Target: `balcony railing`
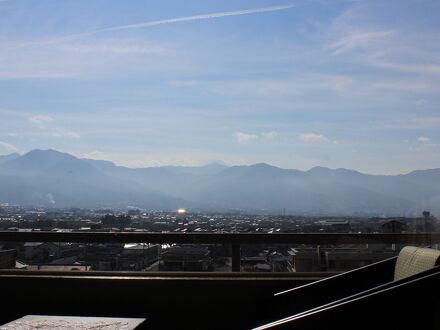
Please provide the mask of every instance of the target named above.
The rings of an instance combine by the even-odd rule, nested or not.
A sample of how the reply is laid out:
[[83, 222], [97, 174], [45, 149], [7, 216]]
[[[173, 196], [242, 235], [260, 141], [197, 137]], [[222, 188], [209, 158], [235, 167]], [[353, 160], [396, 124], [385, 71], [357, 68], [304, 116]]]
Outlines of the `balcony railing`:
[[235, 273], [240, 271], [241, 255], [241, 244], [298, 244], [321, 245], [364, 244], [395, 244], [430, 245], [440, 243], [440, 233], [407, 233], [403, 234], [391, 233], [382, 234], [326, 233], [304, 233], [300, 234], [284, 233], [267, 234], [263, 233], [166, 233], [144, 232], [48, 232], [34, 231], [30, 232], [0, 231], [0, 242], [61, 242], [84, 243], [154, 243], [163, 244], [167, 243], [182, 244], [230, 244], [232, 248], [232, 269]]
[[[133, 273], [95, 272], [53, 273], [36, 271], [0, 270], [0, 290], [3, 300], [7, 302], [0, 316], [0, 325], [28, 314], [124, 317], [146, 317], [148, 329], [249, 329], [260, 316], [261, 306], [267, 303], [274, 293], [316, 281], [330, 275], [329, 273], [237, 273], [240, 269], [240, 246], [250, 244], [296, 244], [321, 245], [364, 244], [394, 244], [431, 245], [440, 243], [440, 233], [396, 234], [284, 234], [237, 233], [229, 234], [205, 233], [85, 232], [0, 232], [0, 242], [67, 242], [90, 243], [158, 243], [195, 244], [228, 244], [233, 246], [233, 265], [236, 272], [228, 273], [193, 273], [171, 272], [155, 274], [141, 272]], [[370, 279], [366, 277], [362, 280], [367, 283]], [[324, 291], [318, 295], [328, 294]]]

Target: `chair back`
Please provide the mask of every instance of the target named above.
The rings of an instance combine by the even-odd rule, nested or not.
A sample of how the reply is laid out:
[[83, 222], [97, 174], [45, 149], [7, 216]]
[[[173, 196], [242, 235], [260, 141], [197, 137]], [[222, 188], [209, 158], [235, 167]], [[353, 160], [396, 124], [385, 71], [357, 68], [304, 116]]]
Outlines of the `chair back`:
[[405, 246], [400, 252], [396, 262], [394, 277], [394, 280], [399, 280], [432, 268], [440, 264], [440, 251], [428, 248], [422, 248], [410, 246]]

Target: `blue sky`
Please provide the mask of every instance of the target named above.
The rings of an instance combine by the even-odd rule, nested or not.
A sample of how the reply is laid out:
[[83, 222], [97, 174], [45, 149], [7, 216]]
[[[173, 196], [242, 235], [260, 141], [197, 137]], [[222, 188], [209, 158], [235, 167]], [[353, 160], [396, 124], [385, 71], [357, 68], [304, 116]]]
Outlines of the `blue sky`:
[[309, 169], [314, 166], [345, 167], [368, 173], [396, 174], [418, 169], [440, 167], [440, 1], [340, 1], [336, 0], [270, 1], [257, 0], [245, 1], [30, 0], [0, 0], [0, 154], [52, 148], [82, 157], [112, 160], [118, 164], [134, 167], [166, 165], [200, 165], [217, 159], [230, 164], [246, 164], [265, 162], [285, 168]]

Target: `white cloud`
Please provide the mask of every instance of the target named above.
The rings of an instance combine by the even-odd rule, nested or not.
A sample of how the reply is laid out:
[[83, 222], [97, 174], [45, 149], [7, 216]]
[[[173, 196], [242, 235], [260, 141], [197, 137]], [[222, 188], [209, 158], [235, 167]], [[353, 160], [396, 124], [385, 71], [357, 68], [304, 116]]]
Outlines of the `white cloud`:
[[193, 80], [172, 80], [167, 82], [168, 85], [174, 87], [193, 87], [201, 84], [201, 81]]
[[342, 75], [326, 75], [322, 74], [320, 75], [316, 75], [312, 77], [310, 82], [312, 86], [317, 86], [317, 88], [326, 90], [327, 88], [336, 92], [342, 92], [344, 93], [348, 91], [352, 88], [353, 82], [352, 78]]
[[430, 141], [430, 140], [422, 144], [415, 146], [409, 146], [409, 150], [417, 152], [426, 151], [433, 148], [435, 149], [440, 148], [440, 144], [436, 143], [426, 143]]
[[[436, 81], [431, 81], [424, 79], [424, 81], [416, 81], [412, 80], [408, 81], [401, 81], [381, 82], [373, 83], [371, 86], [373, 90], [394, 91], [406, 92], [408, 93], [423, 94], [439, 92], [440, 90], [440, 83]], [[425, 103], [423, 100], [419, 100], [414, 103], [419, 106]]]
[[116, 163], [132, 168], [157, 167], [170, 165], [181, 166], [199, 166], [201, 165], [200, 161], [191, 158], [185, 157], [181, 158], [161, 157], [160, 156], [156, 157], [154, 156], [148, 157], [144, 156], [146, 157], [142, 157], [134, 159], [125, 159]]
[[337, 55], [358, 50], [366, 50], [378, 43], [386, 39], [395, 34], [395, 32], [391, 30], [386, 30], [384, 31], [355, 31], [347, 34], [343, 36], [335, 42], [331, 43], [329, 48], [332, 50], [332, 55]]
[[55, 120], [51, 117], [46, 115], [37, 115], [28, 117], [28, 120], [37, 126], [41, 131], [35, 132], [34, 131], [33, 135], [48, 136], [60, 138], [64, 138], [77, 139], [81, 138], [80, 134], [76, 132], [58, 128], [49, 125]]
[[68, 137], [77, 139], [81, 137], [80, 134], [79, 134], [75, 132], [67, 132], [66, 135]]
[[199, 166], [201, 165], [200, 161], [192, 158], [186, 157], [169, 157], [161, 155], [147, 155], [141, 156], [138, 154], [131, 156], [124, 155], [123, 157], [120, 156], [113, 159], [109, 159], [117, 164], [128, 167], [133, 168], [157, 167], [170, 165], [181, 166]]
[[46, 127], [46, 126], [54, 121], [52, 117], [43, 115], [35, 115], [37, 116], [32, 116], [28, 118], [28, 120], [42, 128]]
[[94, 74], [107, 75], [116, 72], [121, 72], [125, 74], [142, 69], [150, 71], [163, 69], [176, 70], [187, 70], [184, 66], [185, 60], [173, 56], [175, 52], [175, 47], [156, 42], [133, 38], [129, 40], [123, 39], [79, 40], [71, 42], [65, 41], [51, 44], [39, 43], [32, 43], [4, 42], [0, 44], [0, 78], [12, 79], [33, 78], [41, 77], [48, 78], [56, 78], [60, 77], [69, 78]]
[[[350, 61], [355, 61], [365, 65], [399, 72], [414, 73], [431, 76], [440, 74], [440, 67], [438, 41], [438, 31], [431, 29], [425, 29], [421, 26], [413, 25], [409, 21], [406, 27], [388, 19], [384, 19], [387, 15], [375, 18], [373, 24], [370, 15], [376, 11], [383, 9], [383, 2], [371, 2], [363, 1], [353, 6], [333, 21], [328, 47], [333, 55], [343, 57]], [[393, 10], [391, 5], [387, 10]]]
[[386, 60], [384, 61], [377, 61], [374, 63], [378, 67], [393, 69], [393, 70], [398, 71], [413, 73], [424, 74], [440, 74], [440, 64], [422, 64], [404, 63], [406, 62], [400, 63], [394, 63]]
[[263, 138], [268, 140], [272, 140], [279, 136], [280, 135], [276, 132], [272, 131], [270, 132], [265, 132], [261, 134]]
[[422, 148], [420, 147], [409, 146], [408, 149], [410, 151], [418, 152], [422, 151]]
[[237, 141], [238, 142], [243, 144], [247, 143], [252, 142], [258, 139], [258, 136], [254, 134], [249, 134], [237, 131], [237, 132], [234, 133], [234, 136]]
[[24, 137], [24, 136], [18, 133], [14, 132], [10, 132], [6, 134], [8, 135], [7, 136], [15, 138], [18, 138], [23, 139]]
[[82, 154], [80, 157], [82, 158], [98, 160], [108, 160], [111, 158], [107, 154], [101, 151], [97, 150], [91, 152]]
[[72, 52], [88, 54], [94, 53], [113, 54], [119, 55], [140, 54], [154, 54], [165, 55], [171, 52], [171, 50], [163, 46], [145, 43], [146, 42], [132, 41], [106, 40], [92, 42], [83, 43], [70, 43], [62, 44], [59, 48], [68, 52]]
[[303, 133], [299, 134], [299, 139], [306, 143], [319, 143], [328, 141], [328, 140], [325, 136], [321, 134], [311, 133]]
[[222, 94], [236, 94], [251, 93], [254, 95], [261, 95], [265, 97], [270, 96], [291, 96], [313, 91], [331, 91], [339, 93], [346, 92], [351, 88], [353, 83], [352, 78], [342, 75], [318, 74], [307, 74], [294, 77], [290, 79], [271, 79], [249, 80], [231, 80], [202, 82], [207, 85], [211, 92]]
[[13, 145], [12, 144], [0, 141], [0, 148], [1, 146], [3, 150], [7, 152], [15, 152], [19, 150]]
[[424, 117], [420, 118], [416, 118], [400, 119], [392, 120], [381, 122], [372, 122], [372, 124], [376, 124], [384, 128], [399, 129], [415, 129], [419, 130], [426, 129], [430, 129], [440, 127], [440, 117]]
[[417, 138], [417, 141], [422, 142], [429, 142], [431, 139], [429, 137], [421, 136]]
[[65, 137], [67, 137], [73, 139], [77, 139], [81, 138], [81, 135], [77, 134], [79, 133], [73, 132], [66, 132], [60, 136]]
[[75, 132], [70, 131], [56, 130], [54, 132], [50, 132], [47, 134], [54, 137], [65, 138], [77, 139], [81, 138], [81, 135]]
[[173, 156], [170, 156], [170, 153], [166, 152], [165, 154], [159, 153], [144, 153], [141, 151], [127, 151], [121, 152], [117, 150], [108, 150], [104, 151], [98, 150], [84, 153], [79, 152], [75, 153], [80, 158], [111, 161], [119, 166], [123, 166], [133, 168], [155, 167], [172, 165], [175, 166], [198, 166], [206, 164], [206, 160], [202, 160], [188, 157], [188, 153], [184, 152], [180, 154], [179, 151], [172, 152]]

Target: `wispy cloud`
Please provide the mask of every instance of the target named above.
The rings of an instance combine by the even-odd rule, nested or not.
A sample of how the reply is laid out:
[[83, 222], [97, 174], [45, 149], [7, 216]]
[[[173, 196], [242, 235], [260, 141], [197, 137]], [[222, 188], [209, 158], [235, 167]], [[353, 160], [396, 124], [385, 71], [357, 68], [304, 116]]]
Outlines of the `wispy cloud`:
[[328, 140], [323, 134], [309, 133], [303, 133], [299, 134], [299, 139], [304, 142], [307, 143], [319, 143], [328, 141]]
[[43, 129], [46, 128], [47, 125], [53, 122], [53, 118], [49, 116], [43, 115], [36, 115], [28, 118], [29, 121], [35, 124], [39, 127]]
[[372, 63], [378, 67], [386, 68], [391, 69], [397, 71], [412, 73], [425, 74], [436, 74], [434, 75], [440, 74], [440, 64], [431, 63], [425, 64], [427, 63], [407, 63], [403, 62], [399, 63], [387, 60], [378, 60]]
[[279, 136], [280, 135], [276, 132], [272, 132], [274, 131], [270, 132], [265, 132], [260, 135], [265, 139], [270, 140], [272, 140]]
[[250, 80], [246, 79], [240, 79], [218, 80], [214, 81], [210, 80], [192, 80], [170, 81], [168, 83], [171, 87], [188, 88], [203, 88], [212, 93], [222, 95], [238, 95], [251, 94], [255, 96], [268, 97], [272, 96], [279, 97], [293, 96], [312, 91], [328, 91], [338, 93], [345, 93], [352, 90], [353, 78], [343, 75], [319, 74], [305, 74], [298, 75], [289, 79], [254, 79]]
[[127, 75], [133, 72], [146, 71], [150, 72], [167, 69], [175, 73], [192, 67], [184, 60], [175, 56], [175, 46], [137, 38], [130, 39], [124, 38], [101, 38], [97, 40], [81, 40], [60, 42], [49, 45], [38, 43], [22, 43], [19, 50], [16, 46], [18, 42], [11, 41], [0, 43], [0, 78], [12, 79], [35, 78], [66, 78], [90, 76], [99, 76], [110, 75], [115, 73]]
[[422, 106], [426, 104], [428, 102], [424, 99], [418, 99], [413, 103], [418, 106]]
[[55, 121], [52, 117], [45, 115], [36, 115], [28, 117], [28, 121], [34, 124], [38, 127], [40, 131], [36, 133], [34, 131], [33, 135], [54, 137], [59, 138], [79, 139], [81, 136], [79, 133], [72, 131], [59, 128], [53, 127], [52, 123]]
[[[382, 4], [378, 7], [378, 2], [364, 2], [351, 6], [351, 8], [333, 20], [331, 37], [328, 43], [328, 48], [333, 55], [347, 58], [350, 61], [355, 61], [359, 63], [381, 69], [386, 69], [392, 71], [436, 76], [440, 74], [440, 64], [439, 60], [440, 50], [438, 46], [438, 32], [426, 23], [419, 25], [416, 17], [404, 23], [388, 19], [384, 20], [385, 15], [372, 20], [369, 15], [378, 10], [383, 10]], [[388, 10], [392, 10], [392, 4], [389, 5]]]
[[[398, 91], [407, 93], [422, 94], [435, 93], [440, 91], [440, 82], [433, 80], [426, 79], [420, 80], [421, 79], [415, 80], [416, 79], [406, 81], [401, 79], [399, 80], [390, 81], [382, 82], [376, 82], [371, 84], [372, 90], [381, 91]], [[423, 105], [424, 101], [417, 100], [416, 105]]]
[[24, 137], [20, 134], [15, 132], [10, 132], [6, 134], [8, 137], [21, 138], [22, 138]]
[[165, 55], [169, 53], [170, 49], [162, 46], [156, 45], [148, 45], [144, 43], [128, 41], [104, 40], [103, 42], [102, 40], [98, 42], [76, 43], [69, 43], [63, 44], [62, 51], [72, 52], [84, 54], [99, 53], [122, 55], [135, 54], [154, 54]]
[[421, 136], [417, 138], [417, 141], [422, 142], [429, 142], [431, 139], [429, 137]]
[[243, 132], [238, 131], [234, 133], [234, 136], [237, 142], [240, 143], [244, 144], [252, 142], [258, 139], [258, 136], [254, 134], [243, 133]]
[[386, 30], [384, 31], [361, 31], [349, 33], [338, 40], [329, 45], [333, 55], [337, 55], [358, 50], [366, 50], [371, 47], [375, 45], [379, 42], [382, 42], [396, 33], [392, 30]]
[[98, 150], [96, 150], [91, 152], [90, 152], [80, 155], [81, 158], [91, 159], [98, 160], [109, 160], [110, 158], [110, 156], [103, 152]]
[[373, 125], [378, 125], [384, 128], [409, 130], [413, 130], [432, 129], [440, 127], [440, 117], [422, 117], [418, 118], [414, 118], [402, 119], [391, 120], [380, 122], [372, 122]]
[[6, 152], [15, 152], [19, 150], [13, 145], [12, 144], [1, 141], [0, 142], [0, 147]]
[[47, 135], [54, 137], [60, 138], [64, 138], [77, 139], [81, 138], [81, 135], [78, 133], [71, 131], [66, 131], [59, 129], [54, 129], [56, 130], [47, 133]]
[[168, 153], [166, 155], [159, 153], [141, 153], [124, 150], [124, 151], [110, 149], [105, 151], [97, 150], [85, 153], [77, 152], [71, 152], [81, 158], [110, 161], [117, 165], [133, 168], [137, 168], [154, 167], [170, 165], [185, 166], [200, 166], [205, 162], [190, 157], [186, 154], [184, 155], [177, 152], [171, 158]]

